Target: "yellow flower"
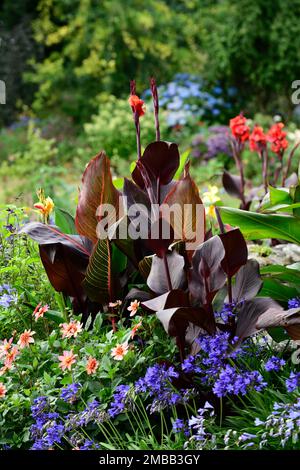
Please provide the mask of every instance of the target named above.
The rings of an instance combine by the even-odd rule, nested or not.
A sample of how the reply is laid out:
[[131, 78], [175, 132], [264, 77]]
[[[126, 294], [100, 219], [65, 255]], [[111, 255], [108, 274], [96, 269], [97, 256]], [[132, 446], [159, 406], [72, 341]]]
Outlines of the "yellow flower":
[[219, 201], [220, 201], [219, 192], [219, 190], [217, 186], [208, 185], [208, 191], [205, 191], [202, 196], [202, 200], [205, 205], [210, 205], [214, 204]]
[[54, 203], [51, 197], [45, 197], [44, 190], [40, 188], [37, 192], [37, 195], [39, 199], [39, 202], [34, 204], [34, 208], [38, 210], [41, 214], [43, 218], [43, 222], [46, 223], [48, 222], [50, 214], [51, 214], [54, 208]]

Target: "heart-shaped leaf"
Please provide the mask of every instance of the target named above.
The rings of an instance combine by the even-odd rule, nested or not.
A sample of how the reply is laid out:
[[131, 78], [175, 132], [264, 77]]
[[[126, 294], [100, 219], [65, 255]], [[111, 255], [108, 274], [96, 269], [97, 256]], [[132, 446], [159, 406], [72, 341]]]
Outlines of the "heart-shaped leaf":
[[248, 252], [247, 245], [243, 236], [239, 229], [234, 229], [227, 232], [219, 235], [223, 244], [225, 251], [225, 255], [221, 263], [221, 265], [225, 273], [230, 277], [234, 276], [241, 266], [247, 264]]
[[271, 299], [269, 298], [256, 298], [256, 299], [245, 301], [239, 309], [237, 314], [236, 335], [239, 339], [238, 344], [245, 338], [257, 333], [257, 325], [260, 317], [266, 312], [271, 309], [278, 309], [282, 308]]
[[235, 281], [232, 292], [234, 301], [239, 302], [243, 300], [248, 300], [252, 299], [257, 295], [261, 288], [263, 283], [261, 279], [259, 269], [259, 263], [255, 260], [251, 259], [247, 261], [246, 265], [241, 267], [236, 276]]
[[[147, 284], [150, 289], [157, 294], [163, 294], [169, 291], [169, 287], [166, 274], [164, 260], [155, 255], [152, 259], [152, 263], [150, 272], [149, 276], [147, 280]], [[179, 289], [183, 287], [185, 282], [184, 262], [184, 258], [180, 255], [174, 250], [174, 251], [166, 255], [171, 281], [172, 289]]]
[[[76, 214], [75, 222], [78, 233], [87, 237], [95, 243], [98, 241], [97, 231], [98, 223], [105, 218], [108, 226], [115, 222], [122, 214], [122, 202], [119, 193], [113, 185], [109, 160], [104, 152], [100, 152], [88, 164], [83, 175], [82, 182]], [[101, 206], [105, 204], [110, 204], [116, 211], [109, 211], [108, 217], [101, 213]]]
[[196, 249], [192, 258], [192, 267], [190, 271], [189, 287], [192, 297], [203, 305], [210, 304], [212, 301], [216, 292], [224, 286], [226, 280], [226, 276], [221, 266], [221, 263], [225, 255], [225, 250], [221, 240], [218, 236], [214, 236], [203, 243]]
[[[180, 159], [177, 145], [173, 143], [162, 141], [156, 141], [149, 144], [146, 148], [143, 155], [140, 160], [140, 161], [146, 169], [149, 176], [150, 180], [155, 181], [159, 179], [160, 183], [164, 185], [170, 183], [178, 168]], [[132, 174], [133, 179], [139, 187], [143, 189], [145, 185], [140, 169], [136, 166]]]
[[142, 303], [142, 306], [152, 311], [156, 312], [161, 310], [168, 309], [176, 307], [189, 307], [189, 302], [187, 293], [179, 289], [175, 289], [152, 299], [146, 301]]
[[242, 188], [241, 181], [239, 176], [233, 175], [226, 171], [224, 171], [222, 179], [222, 183], [224, 188], [229, 195], [233, 197], [236, 197], [240, 199], [242, 198]]

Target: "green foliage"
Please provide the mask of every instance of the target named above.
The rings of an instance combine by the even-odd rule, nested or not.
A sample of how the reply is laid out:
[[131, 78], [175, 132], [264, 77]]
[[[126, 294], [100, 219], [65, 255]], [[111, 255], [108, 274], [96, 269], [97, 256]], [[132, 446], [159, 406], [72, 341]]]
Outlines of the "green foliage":
[[218, 78], [230, 86], [236, 86], [248, 109], [255, 111], [267, 109], [271, 112], [275, 112], [281, 108], [290, 109], [291, 83], [300, 75], [299, 62], [300, 41], [298, 32], [299, 24], [300, 4], [299, 0], [256, 0], [249, 3], [247, 0], [224, 0], [216, 2], [209, 0], [201, 9], [198, 2], [193, 3], [197, 6], [197, 15], [201, 48], [207, 52], [207, 56], [205, 72], [214, 82]]
[[[128, 168], [128, 162], [136, 159], [136, 141], [134, 133], [134, 124], [129, 104], [127, 99], [118, 99], [114, 96], [110, 95], [102, 99], [97, 114], [93, 115], [90, 122], [84, 125], [85, 135], [85, 140], [87, 144], [90, 155], [96, 154], [103, 149], [112, 161], [112, 165], [122, 176], [122, 169]], [[154, 121], [151, 102], [149, 102], [146, 109], [146, 113], [141, 119], [141, 139], [143, 142], [155, 139]], [[161, 115], [161, 132], [163, 137], [167, 140], [169, 133], [165, 121], [163, 112]], [[86, 149], [79, 149], [79, 156], [87, 155]], [[127, 163], [122, 165], [120, 159], [124, 159]]]
[[17, 236], [16, 232], [28, 219], [28, 215], [26, 210], [19, 209], [13, 206], [0, 208], [0, 244], [1, 248], [0, 255], [1, 259], [0, 278], [0, 285], [7, 284], [14, 288], [18, 300], [8, 309], [0, 306], [0, 338], [2, 339], [10, 335], [14, 329], [19, 330], [32, 324], [32, 313], [34, 309], [39, 302], [50, 303], [55, 309], [56, 305], [56, 301], [53, 297], [54, 292], [48, 281], [43, 268], [36, 245], [27, 238]]
[[137, 78], [139, 90], [141, 83], [145, 84], [150, 75], [156, 76], [158, 81], [170, 79], [176, 71], [191, 71], [201, 64], [202, 54], [198, 51], [195, 37], [198, 30], [191, 14], [193, 7], [185, 2], [168, 2], [160, 0], [131, 0], [126, 2], [126, 9], [121, 0], [113, 0], [98, 2], [87, 0], [77, 0], [72, 2], [72, 9], [69, 0], [39, 0], [39, 17], [32, 23], [36, 41], [46, 47], [47, 54], [43, 62], [33, 61], [34, 72], [27, 74], [27, 79], [38, 86], [34, 107], [39, 112], [59, 105], [62, 111], [80, 121], [88, 120], [89, 116], [96, 108], [95, 97], [102, 91], [119, 95], [128, 89], [128, 78]]

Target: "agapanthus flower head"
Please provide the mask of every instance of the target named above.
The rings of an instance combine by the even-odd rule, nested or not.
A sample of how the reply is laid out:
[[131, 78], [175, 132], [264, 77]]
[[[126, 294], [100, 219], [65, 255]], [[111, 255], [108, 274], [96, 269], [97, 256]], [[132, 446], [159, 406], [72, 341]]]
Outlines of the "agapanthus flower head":
[[39, 303], [36, 307], [33, 313], [33, 315], [35, 319], [36, 322], [38, 319], [43, 317], [45, 313], [49, 310], [49, 306], [47, 305], [42, 306], [42, 303]]
[[81, 384], [77, 383], [71, 383], [73, 384], [68, 385], [61, 390], [61, 394], [60, 396], [62, 400], [66, 402], [71, 403], [75, 402], [78, 398], [78, 392], [79, 392], [81, 388]]
[[278, 357], [274, 356], [272, 356], [265, 364], [265, 369], [267, 372], [274, 371], [279, 371], [286, 363], [286, 361]]
[[29, 347], [30, 345], [34, 343], [34, 340], [33, 335], [37, 333], [33, 331], [29, 330], [26, 330], [21, 334], [17, 344], [19, 345], [21, 349]]
[[297, 298], [293, 298], [288, 301], [288, 308], [291, 309], [296, 308], [300, 308], [300, 297], [295, 297]]
[[292, 392], [296, 390], [299, 386], [300, 388], [300, 372], [296, 373], [295, 374], [292, 370], [288, 379], [286, 379], [286, 387], [288, 392]]
[[5, 396], [7, 392], [7, 390], [5, 386], [1, 381], [0, 383], [0, 399], [5, 397]]
[[253, 389], [257, 391], [260, 391], [267, 385], [260, 373], [257, 371], [246, 371], [238, 372], [234, 366], [227, 364], [220, 372], [218, 377], [213, 387], [213, 391], [216, 396], [221, 397], [229, 395], [245, 395], [249, 390]]
[[129, 99], [128, 100], [130, 106], [131, 106], [133, 113], [138, 115], [140, 117], [144, 115], [145, 113], [145, 104], [143, 100], [141, 99], [136, 95], [130, 95]]
[[247, 120], [243, 115], [241, 112], [239, 115], [234, 118], [230, 119], [230, 123], [229, 124], [231, 131], [232, 134], [235, 139], [243, 143], [244, 142], [249, 139], [250, 130], [248, 125], [247, 124]]
[[72, 320], [68, 323], [64, 323], [60, 325], [61, 329], [62, 338], [69, 338], [73, 337], [76, 338], [77, 336], [82, 330], [83, 325], [78, 321]]
[[92, 375], [95, 374], [99, 365], [99, 362], [94, 357], [90, 356], [88, 359], [86, 366], [86, 371], [88, 375]]
[[288, 142], [286, 138], [287, 133], [283, 131], [284, 125], [281, 121], [271, 126], [270, 130], [267, 133], [267, 141], [271, 143], [271, 150], [275, 153], [281, 156], [285, 149], [286, 150], [288, 146]]
[[123, 360], [124, 356], [128, 353], [128, 343], [126, 342], [127, 343], [118, 344], [113, 348], [111, 352], [111, 356], [116, 360], [119, 361]]
[[130, 386], [126, 385], [120, 385], [118, 386], [117, 386], [113, 396], [113, 400], [110, 405], [110, 408], [108, 409], [108, 413], [111, 418], [115, 417], [116, 416], [125, 411], [125, 409], [129, 401], [128, 398], [128, 393], [130, 389]]
[[256, 124], [252, 132], [249, 137], [249, 142], [250, 150], [253, 151], [260, 152], [264, 149], [266, 148], [267, 141], [267, 137], [264, 133], [263, 128], [257, 125]]
[[63, 355], [62, 355], [58, 357], [60, 362], [59, 366], [63, 371], [67, 369], [70, 370], [71, 370], [73, 364], [77, 363], [76, 362], [77, 355], [73, 353], [73, 350], [69, 350], [71, 351], [63, 351]]

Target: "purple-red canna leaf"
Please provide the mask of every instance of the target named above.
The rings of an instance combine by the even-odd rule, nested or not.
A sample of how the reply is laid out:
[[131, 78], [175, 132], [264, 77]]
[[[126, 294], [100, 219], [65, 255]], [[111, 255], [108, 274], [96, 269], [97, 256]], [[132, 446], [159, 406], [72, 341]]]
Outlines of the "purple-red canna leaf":
[[106, 204], [111, 204], [115, 209], [115, 214], [110, 214], [107, 223], [108, 226], [117, 221], [122, 214], [122, 205], [119, 193], [113, 184], [112, 179], [109, 160], [104, 152], [100, 152], [88, 164], [83, 175], [76, 215], [75, 222], [78, 233], [87, 237], [95, 243], [98, 241], [97, 230], [98, 223], [105, 217], [100, 210], [101, 205]]

